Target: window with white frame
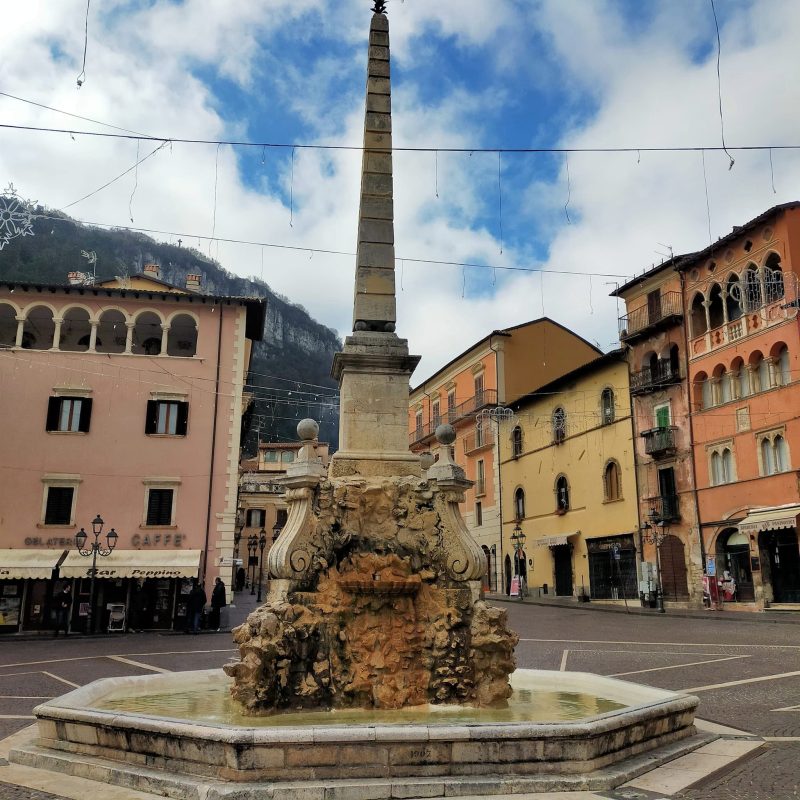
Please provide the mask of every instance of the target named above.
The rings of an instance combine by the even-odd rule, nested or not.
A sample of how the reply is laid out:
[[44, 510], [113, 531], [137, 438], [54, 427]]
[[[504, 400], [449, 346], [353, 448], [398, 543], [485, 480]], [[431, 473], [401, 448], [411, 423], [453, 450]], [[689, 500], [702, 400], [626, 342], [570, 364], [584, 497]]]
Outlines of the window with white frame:
[[476, 527], [480, 527], [483, 523], [482, 514], [482, 505], [481, 501], [475, 501], [475, 523]]
[[552, 423], [553, 443], [560, 443], [564, 441], [566, 437], [567, 415], [563, 407], [557, 407], [552, 414]]
[[709, 461], [709, 469], [710, 485], [716, 486], [734, 482], [736, 478], [735, 463], [733, 451], [733, 446], [731, 441], [727, 441], [718, 443], [708, 449], [707, 453]]
[[48, 526], [75, 526], [75, 512], [78, 487], [81, 481], [80, 477], [75, 475], [55, 474], [48, 474], [43, 477], [44, 492], [41, 515], [41, 524]]
[[789, 450], [785, 435], [785, 430], [783, 428], [762, 433], [757, 436], [757, 440], [760, 475], [766, 476], [788, 471], [791, 467]]
[[247, 512], [247, 527], [252, 527], [263, 528], [266, 523], [266, 511], [263, 509], [249, 509]]
[[147, 491], [147, 499], [145, 526], [170, 526], [173, 524], [175, 491], [171, 488], [155, 487], [150, 487]]

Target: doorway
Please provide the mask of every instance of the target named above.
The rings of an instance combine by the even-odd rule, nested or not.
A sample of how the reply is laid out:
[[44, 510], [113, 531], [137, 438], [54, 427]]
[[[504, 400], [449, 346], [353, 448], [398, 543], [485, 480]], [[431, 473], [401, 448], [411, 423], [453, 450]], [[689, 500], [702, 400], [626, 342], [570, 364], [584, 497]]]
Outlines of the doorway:
[[728, 571], [735, 584], [734, 600], [741, 602], [754, 602], [755, 596], [752, 574], [749, 543], [748, 537], [733, 528], [722, 531], [717, 542], [717, 553], [719, 562], [723, 565], [717, 580], [724, 579], [724, 572]]
[[506, 595], [510, 595], [511, 590], [512, 572], [512, 567], [510, 555], [506, 554], [504, 561], [504, 572], [505, 584], [504, 589]]
[[555, 592], [556, 596], [573, 596], [572, 550], [572, 546], [568, 544], [551, 547], [554, 563]]
[[774, 603], [800, 603], [800, 553], [796, 531], [792, 529], [774, 531], [768, 531], [761, 533], [759, 542], [763, 557], [765, 554], [768, 562], [772, 587], [773, 599]]

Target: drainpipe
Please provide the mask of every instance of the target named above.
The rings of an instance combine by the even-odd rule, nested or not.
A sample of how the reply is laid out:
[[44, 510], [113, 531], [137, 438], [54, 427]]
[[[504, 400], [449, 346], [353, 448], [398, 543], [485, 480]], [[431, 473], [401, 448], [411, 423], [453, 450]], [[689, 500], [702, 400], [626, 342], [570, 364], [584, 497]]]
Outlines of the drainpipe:
[[204, 581], [207, 569], [211, 530], [212, 495], [216, 441], [216, 436], [220, 381], [220, 367], [223, 313], [224, 305], [220, 303], [220, 312], [218, 326], [218, 336], [216, 362], [216, 371], [212, 431], [212, 438], [210, 458], [209, 475], [206, 530], [202, 573], [201, 577]]
[[[500, 556], [495, 566], [496, 576], [496, 583], [499, 593], [505, 593], [504, 572], [503, 528], [502, 507], [502, 475], [500, 455], [499, 435], [500, 431], [500, 424], [499, 420], [495, 420], [496, 428], [496, 456], [498, 475], [498, 495], [500, 534]], [[499, 404], [499, 377], [498, 352], [493, 345], [493, 335], [490, 335], [489, 346], [492, 351], [495, 355], [495, 371]]]

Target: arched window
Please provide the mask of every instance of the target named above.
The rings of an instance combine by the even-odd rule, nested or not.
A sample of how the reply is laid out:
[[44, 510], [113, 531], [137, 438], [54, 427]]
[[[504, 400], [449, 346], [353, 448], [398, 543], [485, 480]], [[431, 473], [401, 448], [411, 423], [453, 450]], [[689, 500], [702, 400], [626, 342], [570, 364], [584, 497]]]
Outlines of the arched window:
[[693, 381], [693, 409], [698, 410], [710, 407], [711, 403], [711, 387], [705, 372], [701, 371], [694, 376]]
[[194, 318], [187, 314], [179, 314], [172, 318], [168, 335], [167, 348], [167, 355], [174, 356], [190, 357], [195, 355], [197, 350], [197, 327]]
[[737, 357], [732, 362], [730, 371], [732, 388], [734, 392], [735, 397], [739, 398], [747, 396], [746, 386], [747, 382], [747, 375], [742, 357]]
[[726, 302], [727, 315], [730, 322], [739, 319], [743, 315], [741, 300], [741, 285], [738, 275], [732, 274], [728, 279], [727, 283]]
[[53, 318], [53, 312], [45, 306], [35, 306], [27, 311], [23, 330], [22, 347], [26, 349], [41, 350], [50, 350], [54, 345], [55, 324]]
[[748, 265], [743, 274], [742, 288], [743, 294], [743, 311], [748, 312], [756, 310], [763, 305], [763, 298], [761, 282], [756, 265], [752, 263]]
[[89, 350], [91, 331], [91, 324], [89, 320], [89, 314], [84, 308], [70, 308], [63, 316], [60, 335], [60, 349], [69, 352], [80, 352]]
[[775, 459], [776, 469], [779, 472], [786, 472], [789, 468], [788, 450], [786, 442], [782, 435], [777, 435], [773, 441], [773, 447]]
[[558, 513], [564, 513], [570, 509], [569, 486], [566, 476], [562, 475], [557, 478], [555, 485], [556, 506]]
[[521, 487], [516, 489], [514, 496], [514, 506], [515, 520], [519, 521], [525, 518], [525, 496], [524, 491]]
[[512, 434], [512, 455], [515, 459], [521, 456], [523, 451], [523, 435], [521, 427], [518, 425], [514, 427]]
[[106, 353], [124, 353], [126, 344], [127, 332], [126, 317], [121, 311], [114, 309], [108, 309], [101, 314], [98, 325], [96, 347], [97, 352]]
[[611, 388], [607, 388], [602, 391], [601, 398], [601, 418], [604, 425], [610, 424], [614, 421], [615, 415], [615, 399], [613, 390]]
[[722, 458], [719, 452], [713, 452], [711, 455], [711, 483], [715, 486], [723, 483], [722, 476]]
[[773, 356], [779, 385], [784, 386], [788, 385], [791, 381], [791, 371], [788, 347], [784, 344], [780, 344], [773, 352]]
[[725, 403], [730, 402], [733, 398], [731, 375], [723, 366], [717, 375], [719, 383], [719, 403]]
[[758, 392], [765, 391], [770, 388], [769, 368], [767, 363], [760, 351], [755, 351], [750, 357], [749, 365], [751, 370], [752, 388], [754, 392]]
[[706, 378], [702, 382], [701, 386], [702, 398], [702, 409], [710, 408], [714, 405], [713, 392], [713, 386], [710, 380]]
[[728, 483], [734, 480], [734, 473], [733, 456], [731, 450], [728, 448], [724, 448], [722, 455], [722, 462], [723, 482]]
[[781, 265], [781, 260], [778, 254], [773, 252], [769, 254], [763, 269], [765, 302], [769, 303], [775, 302], [784, 297], [785, 291], [784, 282]]
[[607, 463], [604, 472], [604, 495], [606, 501], [614, 501], [621, 499], [621, 478], [619, 465], [616, 461], [612, 460]]
[[563, 407], [557, 407], [553, 412], [552, 419], [553, 442], [558, 443], [563, 442], [566, 437], [566, 413]]
[[17, 329], [16, 312], [13, 306], [4, 303], [0, 303], [0, 347], [15, 346]]
[[161, 325], [161, 319], [153, 312], [142, 312], [136, 317], [131, 349], [134, 354], [156, 356], [161, 353], [162, 330]]
[[692, 301], [690, 314], [691, 330], [692, 337], [696, 337], [706, 332], [707, 327], [703, 293], [697, 292]]
[[709, 320], [710, 328], [714, 329], [721, 326], [724, 322], [724, 317], [722, 295], [722, 291], [719, 284], [714, 284], [711, 288], [709, 299]]
[[761, 447], [762, 467], [765, 475], [774, 475], [777, 470], [775, 455], [771, 441], [765, 437], [761, 442]]

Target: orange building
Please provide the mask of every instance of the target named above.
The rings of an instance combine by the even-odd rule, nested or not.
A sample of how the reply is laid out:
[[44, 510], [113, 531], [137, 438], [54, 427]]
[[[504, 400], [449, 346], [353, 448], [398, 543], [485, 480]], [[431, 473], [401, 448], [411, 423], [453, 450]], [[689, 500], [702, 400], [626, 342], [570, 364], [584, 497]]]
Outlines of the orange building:
[[688, 351], [695, 473], [707, 572], [715, 575], [725, 601], [752, 608], [800, 602], [800, 554], [797, 531], [800, 496], [797, 471], [800, 464], [800, 362], [800, 331], [798, 327], [798, 272], [800, 268], [800, 202], [777, 205], [678, 265], [683, 283], [683, 304], [688, 316]]
[[486, 587], [497, 591], [503, 555], [500, 518], [501, 487], [497, 440], [498, 422], [488, 415], [490, 409], [505, 405], [602, 354], [597, 348], [549, 318], [541, 318], [514, 327], [493, 331], [449, 362], [421, 384], [411, 390], [409, 401], [409, 444], [412, 451], [421, 453], [435, 445], [434, 434], [439, 423], [451, 423], [458, 434], [453, 446], [455, 460], [475, 484], [467, 493], [462, 513], [468, 527], [487, 557]]

